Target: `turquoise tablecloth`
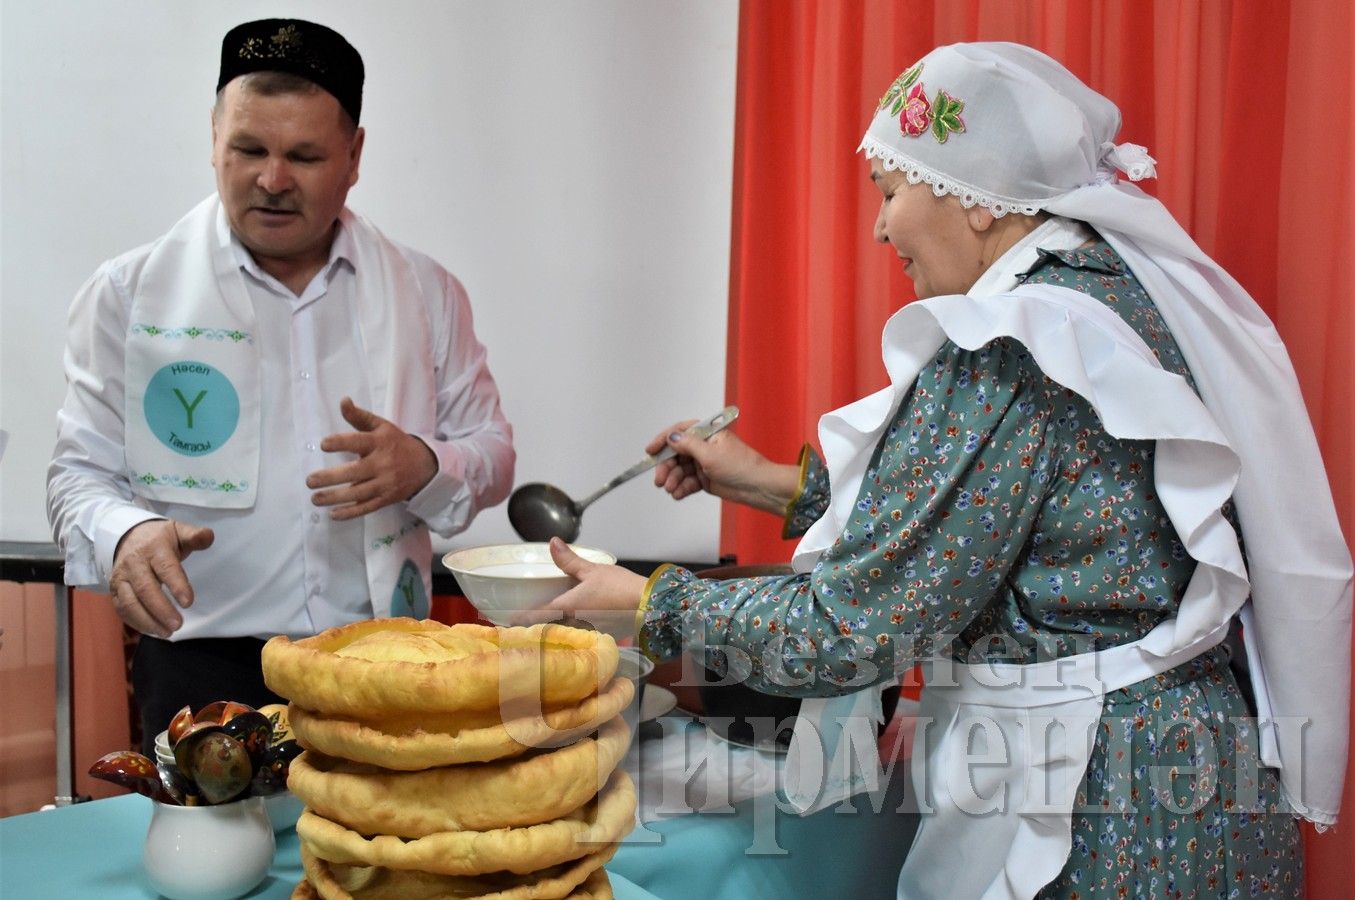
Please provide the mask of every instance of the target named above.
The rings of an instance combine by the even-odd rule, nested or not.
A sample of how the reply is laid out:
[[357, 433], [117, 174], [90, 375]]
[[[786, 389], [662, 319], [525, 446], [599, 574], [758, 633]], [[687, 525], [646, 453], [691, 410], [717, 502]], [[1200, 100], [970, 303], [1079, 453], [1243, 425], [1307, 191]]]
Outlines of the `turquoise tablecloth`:
[[[141, 852], [151, 813], [151, 802], [138, 794], [80, 804], [64, 808], [0, 819], [0, 898], [7, 900], [87, 900], [153, 898], [157, 896], [146, 881], [141, 864]], [[302, 876], [296, 832], [292, 830], [278, 834], [274, 862], [264, 882], [247, 896], [251, 898], [288, 898]], [[617, 900], [654, 900], [654, 895], [630, 883], [625, 877], [613, 875], [611, 880]]]
[[[805, 819], [777, 811], [767, 795], [736, 802], [725, 811], [673, 816], [650, 821], [631, 835], [607, 867], [617, 900], [812, 900], [816, 898], [893, 899], [898, 870], [914, 832], [917, 817], [896, 812], [903, 803], [904, 773], [898, 771], [887, 792], [873, 804], [868, 796], [855, 798], [851, 815], [830, 808]], [[34, 898], [154, 898], [141, 869], [141, 851], [151, 812], [150, 800], [134, 795], [0, 819], [0, 898], [19, 900]], [[296, 833], [280, 833], [274, 864], [265, 882], [248, 896], [255, 898], [287, 898], [301, 877]], [[642, 808], [659, 806], [657, 778], [640, 778]], [[649, 757], [642, 754], [642, 772], [650, 767]], [[750, 754], [755, 751], [737, 749], [734, 754]]]

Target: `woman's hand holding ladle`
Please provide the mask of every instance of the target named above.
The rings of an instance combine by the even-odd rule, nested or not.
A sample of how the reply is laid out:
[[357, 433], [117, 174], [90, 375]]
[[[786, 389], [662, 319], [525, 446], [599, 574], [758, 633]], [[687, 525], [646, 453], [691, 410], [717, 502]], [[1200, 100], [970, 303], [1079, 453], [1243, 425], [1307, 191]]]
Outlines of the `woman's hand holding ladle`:
[[773, 463], [728, 430], [704, 440], [695, 440], [682, 432], [693, 423], [689, 420], [677, 423], [656, 435], [646, 447], [646, 452], [653, 454], [665, 447], [671, 448], [677, 455], [660, 463], [655, 469], [654, 484], [665, 490], [676, 500], [704, 491], [721, 498], [780, 515], [799, 492], [799, 466]]
[[[672, 457], [676, 449], [661, 445], [657, 450], [615, 477], [592, 494], [577, 502], [557, 486], [539, 482], [522, 485], [513, 492], [508, 502], [508, 517], [515, 531], [526, 541], [546, 541], [555, 536], [571, 543], [578, 537], [583, 513], [588, 506], [614, 488]], [[693, 440], [706, 439], [730, 425], [739, 415], [738, 407], [728, 406], [708, 419], [696, 424], [689, 423], [684, 433]]]

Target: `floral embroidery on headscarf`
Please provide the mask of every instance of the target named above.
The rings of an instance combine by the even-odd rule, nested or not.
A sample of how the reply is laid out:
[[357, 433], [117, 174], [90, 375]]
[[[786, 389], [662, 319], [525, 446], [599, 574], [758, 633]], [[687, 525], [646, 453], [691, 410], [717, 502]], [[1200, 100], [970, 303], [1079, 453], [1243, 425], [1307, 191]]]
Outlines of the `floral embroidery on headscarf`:
[[906, 102], [905, 94], [912, 85], [918, 81], [923, 66], [920, 61], [900, 75], [890, 86], [879, 102], [878, 109], [883, 109], [892, 104], [891, 115], [898, 115]]
[[880, 101], [878, 109], [882, 110], [888, 107], [891, 115], [898, 116], [900, 130], [905, 136], [918, 137], [930, 130], [934, 138], [940, 143], [945, 143], [951, 133], [962, 133], [967, 129], [961, 114], [965, 106], [964, 102], [939, 89], [931, 100], [927, 99], [920, 77], [923, 65], [920, 61], [899, 76], [890, 86]]
[[903, 105], [899, 121], [902, 132], [909, 136], [918, 136], [926, 132], [932, 123], [931, 114], [931, 105], [923, 92], [923, 84], [915, 84]]
[[938, 142], [945, 143], [950, 132], [961, 133], [965, 132], [965, 124], [960, 114], [964, 109], [965, 105], [963, 101], [952, 97], [943, 90], [938, 90], [932, 102], [932, 133]]

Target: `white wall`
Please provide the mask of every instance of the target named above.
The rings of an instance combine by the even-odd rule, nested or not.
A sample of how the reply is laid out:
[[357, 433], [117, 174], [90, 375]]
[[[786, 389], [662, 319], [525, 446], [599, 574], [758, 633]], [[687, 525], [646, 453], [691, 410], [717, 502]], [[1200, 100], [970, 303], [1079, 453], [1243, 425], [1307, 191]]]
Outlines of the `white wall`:
[[[321, 21], [342, 32], [362, 53], [368, 70], [362, 121], [368, 132], [362, 176], [349, 201], [394, 237], [431, 254], [465, 281], [517, 441], [519, 482], [549, 480], [580, 498], [635, 460], [650, 435], [680, 417], [708, 415], [723, 404], [737, 1], [675, 2], [612, 0], [440, 2], [433, 0], [220, 3], [177, 0], [0, 0], [0, 427], [11, 434], [0, 468], [0, 539], [47, 540], [43, 482], [64, 387], [60, 365], [66, 309], [75, 290], [102, 260], [156, 237], [213, 188], [208, 120], [223, 33], [234, 24], [258, 17], [293, 16]], [[675, 504], [648, 485], [634, 482], [590, 507], [581, 540], [631, 558], [715, 559], [718, 538], [718, 505], [704, 497]], [[450, 544], [460, 546], [514, 539], [501, 505]]]

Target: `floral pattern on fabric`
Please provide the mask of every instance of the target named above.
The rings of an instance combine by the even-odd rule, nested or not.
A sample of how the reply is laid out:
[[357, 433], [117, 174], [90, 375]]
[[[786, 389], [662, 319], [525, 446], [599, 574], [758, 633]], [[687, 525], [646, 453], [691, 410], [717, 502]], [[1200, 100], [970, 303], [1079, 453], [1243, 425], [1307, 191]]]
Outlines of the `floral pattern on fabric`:
[[[643, 620], [646, 645], [657, 656], [674, 656], [682, 647], [719, 646], [706, 663], [723, 673], [732, 654], [746, 659], [750, 686], [775, 695], [832, 696], [889, 679], [938, 646], [1012, 663], [1065, 655], [1133, 642], [1172, 614], [1194, 569], [1153, 487], [1154, 444], [1112, 439], [1084, 399], [1047, 379], [1020, 343], [1002, 338], [972, 352], [946, 342], [920, 373], [873, 454], [845, 529], [809, 574], [706, 582], [677, 567], [655, 577]], [[1060, 876], [1041, 897], [1216, 896], [1296, 896], [1303, 884], [1297, 826], [1283, 808], [1273, 771], [1259, 768], [1254, 727], [1234, 677], [1219, 652], [1109, 695], [1081, 796], [1073, 821], [1073, 850]], [[1099, 243], [1072, 252], [1044, 252], [1023, 280], [1069, 287], [1100, 300], [1134, 328], [1166, 368], [1190, 379], [1180, 352], [1151, 300], [1109, 244]], [[796, 507], [826, 509], [826, 484], [816, 499], [807, 485]]]
[[901, 131], [908, 136], [919, 136], [927, 131], [932, 122], [931, 111], [931, 104], [926, 97], [921, 84], [917, 84], [912, 89], [903, 105], [899, 120]]
[[904, 98], [909, 89], [918, 81], [923, 67], [923, 63], [918, 62], [899, 76], [890, 86], [879, 102], [877, 109], [883, 109], [888, 106], [892, 115], [898, 115], [903, 108], [905, 102]]
[[1238, 897], [1297, 898], [1304, 896], [1302, 846], [1296, 822], [1283, 809], [1274, 770], [1258, 768], [1258, 733], [1229, 670], [1224, 649], [1219, 647], [1186, 665], [1108, 697], [1086, 777], [1078, 792], [1072, 819], [1073, 846], [1062, 873], [1036, 895], [1041, 898]]
[[891, 85], [879, 102], [878, 110], [889, 108], [890, 114], [898, 117], [900, 131], [904, 136], [917, 137], [930, 132], [939, 143], [945, 143], [951, 133], [962, 133], [967, 129], [961, 114], [965, 106], [964, 101], [952, 96], [942, 89], [937, 90], [932, 99], [928, 99], [920, 79], [923, 63], [919, 62], [899, 76]]
[[931, 104], [932, 112], [932, 134], [939, 143], [946, 143], [950, 133], [963, 133], [966, 129], [965, 122], [960, 115], [965, 106], [963, 101], [949, 95], [945, 90], [938, 90]]

